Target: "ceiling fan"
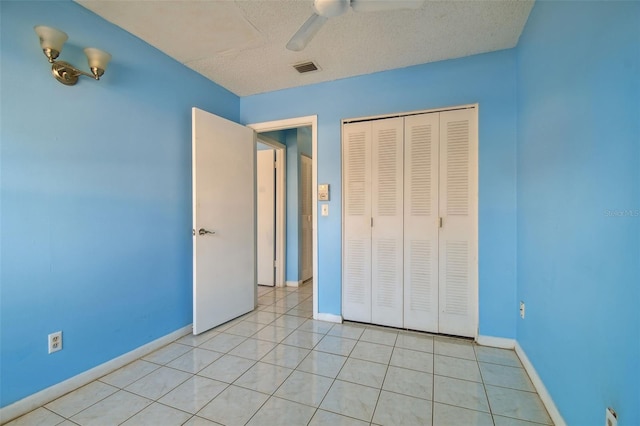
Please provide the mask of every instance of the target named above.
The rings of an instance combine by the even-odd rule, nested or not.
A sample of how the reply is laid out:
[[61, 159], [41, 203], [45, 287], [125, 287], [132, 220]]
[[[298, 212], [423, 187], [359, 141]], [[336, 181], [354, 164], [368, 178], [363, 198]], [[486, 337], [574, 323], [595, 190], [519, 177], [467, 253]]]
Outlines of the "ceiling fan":
[[338, 16], [346, 13], [350, 7], [356, 12], [367, 12], [388, 11], [406, 9], [420, 9], [426, 0], [314, 0], [314, 12], [293, 36], [286, 45], [287, 49], [294, 51], [302, 51], [326, 21], [330, 18]]

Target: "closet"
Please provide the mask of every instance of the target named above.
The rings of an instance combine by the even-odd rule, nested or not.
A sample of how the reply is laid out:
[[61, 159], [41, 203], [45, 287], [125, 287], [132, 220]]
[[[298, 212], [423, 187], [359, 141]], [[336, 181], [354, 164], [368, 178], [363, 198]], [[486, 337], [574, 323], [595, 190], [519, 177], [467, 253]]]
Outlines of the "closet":
[[454, 110], [414, 114], [398, 117], [346, 122], [343, 126], [343, 186], [343, 319], [430, 332], [475, 337], [477, 331], [477, 107], [462, 107]]

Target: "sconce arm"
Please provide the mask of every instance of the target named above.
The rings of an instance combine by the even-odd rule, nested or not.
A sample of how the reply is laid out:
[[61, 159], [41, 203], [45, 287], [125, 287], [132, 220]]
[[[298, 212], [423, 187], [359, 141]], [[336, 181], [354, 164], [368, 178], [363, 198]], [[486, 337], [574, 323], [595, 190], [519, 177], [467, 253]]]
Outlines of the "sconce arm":
[[91, 74], [78, 69], [69, 63], [64, 61], [55, 61], [52, 65], [52, 73], [55, 78], [62, 83], [66, 85], [74, 85], [77, 83], [78, 77], [82, 75], [89, 77], [93, 79], [99, 80], [99, 75]]

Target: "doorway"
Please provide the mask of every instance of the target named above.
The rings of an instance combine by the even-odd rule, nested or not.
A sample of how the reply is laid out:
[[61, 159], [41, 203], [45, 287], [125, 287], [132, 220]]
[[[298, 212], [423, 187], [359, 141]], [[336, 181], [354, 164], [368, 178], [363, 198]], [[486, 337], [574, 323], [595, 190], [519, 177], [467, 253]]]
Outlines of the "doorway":
[[[317, 186], [317, 116], [309, 116], [305, 117], [251, 124], [247, 126], [253, 129], [258, 133], [259, 139], [264, 138], [265, 133], [307, 128], [310, 134], [311, 144], [311, 164], [310, 168], [311, 182], [311, 214], [307, 215], [311, 230], [311, 262], [312, 266], [311, 270], [313, 279], [313, 318], [318, 320], [318, 262], [317, 249], [318, 245], [317, 230], [317, 193], [315, 189]], [[304, 219], [302, 213], [297, 213], [298, 218]], [[284, 243], [280, 246], [280, 250], [284, 250]], [[284, 262], [281, 271], [284, 275]], [[285, 254], [279, 258], [284, 261]]]
[[286, 247], [285, 234], [286, 215], [285, 211], [286, 201], [286, 169], [285, 164], [286, 146], [274, 139], [260, 133], [257, 137], [256, 185], [257, 191], [256, 207], [257, 211], [257, 281], [258, 285], [283, 287], [285, 284]]

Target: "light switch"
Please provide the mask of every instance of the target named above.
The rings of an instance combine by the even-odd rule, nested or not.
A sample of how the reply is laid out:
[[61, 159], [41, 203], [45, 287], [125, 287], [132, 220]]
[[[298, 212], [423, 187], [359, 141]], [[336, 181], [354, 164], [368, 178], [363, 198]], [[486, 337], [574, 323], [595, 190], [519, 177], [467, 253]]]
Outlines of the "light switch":
[[322, 204], [321, 209], [321, 215], [324, 216], [328, 216], [329, 214], [329, 205], [327, 204]]

